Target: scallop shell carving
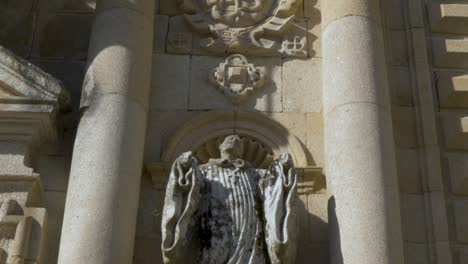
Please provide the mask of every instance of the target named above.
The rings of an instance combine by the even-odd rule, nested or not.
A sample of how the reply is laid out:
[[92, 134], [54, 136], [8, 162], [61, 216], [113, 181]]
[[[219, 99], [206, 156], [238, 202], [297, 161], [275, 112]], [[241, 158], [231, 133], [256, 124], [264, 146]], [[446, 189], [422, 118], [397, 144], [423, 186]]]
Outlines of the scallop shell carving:
[[[242, 159], [251, 163], [254, 167], [267, 169], [274, 159], [274, 155], [272, 149], [263, 143], [257, 140], [247, 136], [240, 135], [242, 144]], [[217, 137], [207, 141], [202, 145], [197, 148], [194, 152], [195, 156], [201, 164], [206, 163], [211, 159], [220, 157], [219, 146], [222, 142], [225, 139], [226, 135]]]

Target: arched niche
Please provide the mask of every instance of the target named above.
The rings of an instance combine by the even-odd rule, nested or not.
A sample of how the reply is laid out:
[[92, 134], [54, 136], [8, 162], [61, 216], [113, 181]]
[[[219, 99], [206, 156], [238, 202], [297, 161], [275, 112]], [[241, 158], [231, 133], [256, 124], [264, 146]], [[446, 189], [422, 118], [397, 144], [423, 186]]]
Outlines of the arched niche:
[[[182, 153], [186, 151], [194, 151], [195, 155], [203, 162], [210, 158], [217, 158], [219, 155], [217, 148], [224, 136], [235, 134], [240, 135], [244, 146], [244, 158], [259, 167], [266, 167], [269, 160], [283, 153], [290, 153], [295, 163], [296, 167], [308, 167], [306, 152], [299, 140], [292, 134], [281, 124], [259, 113], [208, 112], [192, 120], [178, 131], [171, 139], [163, 153], [162, 160], [165, 164], [170, 164]], [[256, 155], [248, 152], [258, 151]], [[254, 161], [251, 157], [255, 157]]]

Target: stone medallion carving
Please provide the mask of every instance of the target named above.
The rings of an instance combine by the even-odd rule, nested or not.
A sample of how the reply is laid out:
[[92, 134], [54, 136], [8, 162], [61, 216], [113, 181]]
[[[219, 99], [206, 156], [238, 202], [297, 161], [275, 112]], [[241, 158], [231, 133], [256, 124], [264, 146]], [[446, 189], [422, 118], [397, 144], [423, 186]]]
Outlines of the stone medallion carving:
[[210, 81], [222, 92], [232, 99], [233, 104], [237, 104], [239, 103], [264, 85], [266, 80], [266, 76], [265, 71], [248, 62], [245, 56], [238, 54], [234, 54], [229, 57], [210, 73]]
[[[178, 0], [180, 8], [184, 11], [186, 20], [195, 32], [202, 35], [200, 42], [200, 48], [213, 53], [227, 53], [262, 54], [268, 55], [277, 54], [283, 54], [287, 56], [302, 56], [302, 53], [294, 54], [283, 53], [282, 47], [283, 35], [294, 22], [295, 14], [300, 3], [298, 0]], [[301, 37], [305, 38], [305, 31]]]

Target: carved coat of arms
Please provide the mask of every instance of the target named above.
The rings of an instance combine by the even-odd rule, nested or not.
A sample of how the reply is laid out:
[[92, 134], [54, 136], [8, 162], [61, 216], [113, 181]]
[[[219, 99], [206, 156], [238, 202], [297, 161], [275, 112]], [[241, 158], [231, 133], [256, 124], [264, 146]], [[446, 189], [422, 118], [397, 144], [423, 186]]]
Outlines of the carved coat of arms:
[[[296, 0], [178, 0], [181, 7], [185, 14], [185, 18], [193, 30], [204, 36], [200, 44], [201, 48], [214, 53], [241, 53], [245, 54], [252, 53], [259, 54], [284, 53], [282, 45], [283, 40], [282, 35], [294, 21], [295, 15], [300, 1]], [[292, 55], [299, 56], [303, 56], [302, 53]], [[285, 55], [291, 55], [289, 52]]]

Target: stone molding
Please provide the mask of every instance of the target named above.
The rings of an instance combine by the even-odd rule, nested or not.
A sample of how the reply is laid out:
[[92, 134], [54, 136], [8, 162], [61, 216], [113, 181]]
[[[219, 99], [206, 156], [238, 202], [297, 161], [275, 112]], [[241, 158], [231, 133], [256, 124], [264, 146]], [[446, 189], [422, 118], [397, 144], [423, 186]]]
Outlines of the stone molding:
[[47, 213], [40, 176], [34, 170], [40, 146], [46, 142], [58, 142], [60, 125], [58, 114], [68, 109], [69, 105], [69, 98], [68, 94], [60, 82], [48, 74], [0, 46], [0, 205], [0, 263], [41, 263], [42, 251], [46, 237], [45, 225], [47, 220]]
[[162, 159], [165, 163], [171, 164], [181, 153], [191, 149], [196, 149], [204, 144], [211, 139], [232, 134], [236, 134], [253, 138], [259, 141], [272, 150], [274, 156], [278, 156], [283, 153], [290, 153], [297, 167], [308, 167], [307, 154], [302, 143], [283, 126], [277, 122], [259, 113], [247, 112], [238, 113], [228, 112], [209, 112], [194, 119], [179, 130], [171, 139], [163, 152]]

